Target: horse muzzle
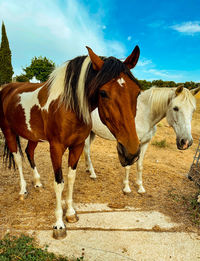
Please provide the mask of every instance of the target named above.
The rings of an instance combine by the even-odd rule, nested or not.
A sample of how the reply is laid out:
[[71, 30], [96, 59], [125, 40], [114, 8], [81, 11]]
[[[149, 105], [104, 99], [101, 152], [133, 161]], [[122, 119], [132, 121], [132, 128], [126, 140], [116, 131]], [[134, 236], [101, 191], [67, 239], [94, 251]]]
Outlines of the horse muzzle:
[[187, 139], [178, 139], [177, 137], [176, 141], [177, 147], [179, 150], [185, 150], [189, 148], [192, 144], [193, 143], [193, 139], [190, 140], [190, 141]]
[[117, 146], [118, 155], [121, 165], [124, 167], [128, 165], [132, 165], [134, 163], [139, 159], [140, 149], [139, 147], [138, 151], [134, 154], [128, 153], [127, 149], [120, 143], [118, 141]]

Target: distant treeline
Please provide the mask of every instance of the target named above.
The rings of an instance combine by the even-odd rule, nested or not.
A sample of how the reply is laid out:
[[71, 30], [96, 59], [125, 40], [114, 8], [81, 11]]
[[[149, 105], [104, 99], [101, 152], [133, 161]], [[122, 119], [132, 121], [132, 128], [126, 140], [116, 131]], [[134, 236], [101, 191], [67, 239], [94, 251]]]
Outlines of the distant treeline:
[[154, 80], [153, 81], [139, 80], [138, 80], [140, 84], [142, 90], [145, 90], [151, 88], [152, 86], [163, 87], [176, 87], [180, 85], [184, 85], [185, 88], [192, 89], [197, 87], [200, 86], [200, 83], [196, 83], [192, 81], [183, 83], [176, 83], [173, 81]]

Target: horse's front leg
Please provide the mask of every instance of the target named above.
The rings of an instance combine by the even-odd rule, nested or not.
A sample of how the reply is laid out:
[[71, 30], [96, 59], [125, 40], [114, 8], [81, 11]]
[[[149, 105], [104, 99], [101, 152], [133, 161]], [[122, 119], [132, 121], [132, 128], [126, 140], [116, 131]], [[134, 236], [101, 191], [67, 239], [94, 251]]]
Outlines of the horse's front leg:
[[78, 221], [78, 216], [77, 218], [76, 212], [73, 207], [73, 190], [76, 174], [76, 170], [78, 162], [84, 147], [84, 143], [81, 144], [75, 147], [73, 147], [69, 149], [69, 153], [68, 166], [69, 166], [68, 173], [68, 190], [67, 197], [66, 202], [67, 200], [67, 206], [66, 219], [69, 223], [73, 223]]
[[141, 145], [139, 158], [137, 162], [137, 178], [136, 182], [139, 187], [138, 192], [139, 193], [144, 193], [146, 192], [143, 186], [142, 176], [143, 166], [143, 162], [144, 156], [148, 146], [148, 143], [146, 143]]
[[26, 147], [25, 151], [31, 167], [33, 170], [33, 177], [34, 187], [37, 188], [42, 187], [41, 181], [40, 180], [40, 176], [37, 170], [34, 159], [34, 153], [35, 149], [37, 146], [38, 142], [28, 141], [27, 147]]
[[123, 180], [124, 186], [123, 191], [126, 195], [126, 193], [130, 193], [131, 191], [129, 184], [129, 179], [130, 167], [132, 166], [126, 166], [125, 169], [125, 179]]
[[85, 161], [86, 167], [86, 171], [89, 171], [90, 173], [90, 178], [96, 179], [96, 175], [94, 170], [90, 156], [90, 151], [91, 139], [90, 135], [91, 137], [91, 133], [85, 141], [84, 150]]
[[54, 184], [54, 188], [56, 196], [56, 208], [55, 210], [56, 222], [53, 227], [53, 237], [56, 239], [60, 239], [65, 237], [66, 235], [66, 227], [63, 221], [63, 217], [62, 200], [62, 192], [64, 188], [64, 180], [63, 178], [61, 165], [62, 163], [62, 158], [64, 151], [63, 145], [55, 143], [51, 143], [50, 145], [50, 149], [51, 159], [53, 165], [55, 178]]

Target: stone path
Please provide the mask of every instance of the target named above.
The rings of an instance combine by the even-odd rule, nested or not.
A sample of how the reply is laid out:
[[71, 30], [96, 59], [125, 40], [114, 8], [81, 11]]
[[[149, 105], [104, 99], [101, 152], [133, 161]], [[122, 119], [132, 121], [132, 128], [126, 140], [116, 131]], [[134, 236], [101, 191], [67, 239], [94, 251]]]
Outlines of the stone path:
[[49, 251], [59, 254], [70, 256], [80, 257], [84, 252], [84, 261], [119, 261], [132, 260], [141, 261], [145, 260], [149, 261], [153, 260], [158, 261], [162, 260], [193, 261], [200, 260], [200, 236], [194, 233], [173, 232], [173, 228], [180, 226], [171, 222], [169, 218], [158, 212], [153, 211], [151, 212], [140, 211], [136, 209], [127, 208], [119, 209], [112, 209], [103, 204], [76, 205], [78, 213], [79, 221], [73, 224], [67, 224], [68, 229], [66, 238], [61, 240], [56, 240], [52, 238], [52, 231], [36, 231], [36, 238], [41, 246], [48, 245]]

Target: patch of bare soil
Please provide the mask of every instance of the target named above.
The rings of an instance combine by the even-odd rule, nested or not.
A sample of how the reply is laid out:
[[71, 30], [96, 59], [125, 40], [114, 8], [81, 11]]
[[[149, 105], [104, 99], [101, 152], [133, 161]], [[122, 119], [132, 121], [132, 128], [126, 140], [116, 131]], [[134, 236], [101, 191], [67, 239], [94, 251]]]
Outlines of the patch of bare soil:
[[[158, 125], [158, 129], [153, 141], [158, 141], [166, 139], [166, 148], [160, 148], [153, 145], [149, 145], [144, 162], [143, 181], [146, 192], [143, 196], [137, 193], [138, 186], [135, 184], [136, 172], [135, 166], [131, 167], [130, 181], [132, 192], [128, 195], [124, 195], [122, 191], [123, 186], [124, 170], [119, 163], [116, 148], [116, 143], [111, 141], [104, 140], [100, 138], [96, 138], [91, 148], [91, 155], [93, 163], [97, 176], [96, 180], [90, 179], [89, 175], [85, 170], [84, 156], [82, 156], [79, 162], [75, 184], [74, 195], [74, 201], [81, 203], [105, 203], [111, 206], [130, 206], [144, 210], [156, 210], [165, 214], [170, 217], [172, 221], [180, 223], [182, 231], [197, 231], [199, 225], [194, 221], [194, 217], [192, 213], [190, 202], [198, 191], [198, 189], [193, 182], [189, 181], [186, 175], [190, 169], [200, 136], [200, 113], [196, 112], [192, 123], [192, 132], [194, 140], [192, 147], [185, 151], [180, 151], [176, 149], [175, 135], [172, 128], [168, 126], [165, 119]], [[0, 217], [0, 231], [11, 230], [42, 230], [51, 229], [52, 225], [55, 221], [55, 195], [53, 187], [54, 176], [50, 159], [49, 148], [48, 143], [40, 143], [37, 148], [35, 155], [37, 167], [44, 187], [36, 191], [32, 185], [32, 171], [26, 158], [23, 163], [24, 167], [24, 175], [27, 182], [29, 194], [27, 198], [23, 201], [19, 201], [19, 176], [18, 171], [10, 170], [5, 168], [2, 161], [3, 148], [3, 144], [1, 145], [0, 156], [0, 171], [1, 175], [0, 184], [0, 202], [1, 206]], [[63, 158], [63, 170], [66, 183], [67, 183], [67, 152]], [[24, 148], [27, 142], [22, 140], [22, 144]], [[66, 185], [63, 196], [63, 198], [66, 194]]]

